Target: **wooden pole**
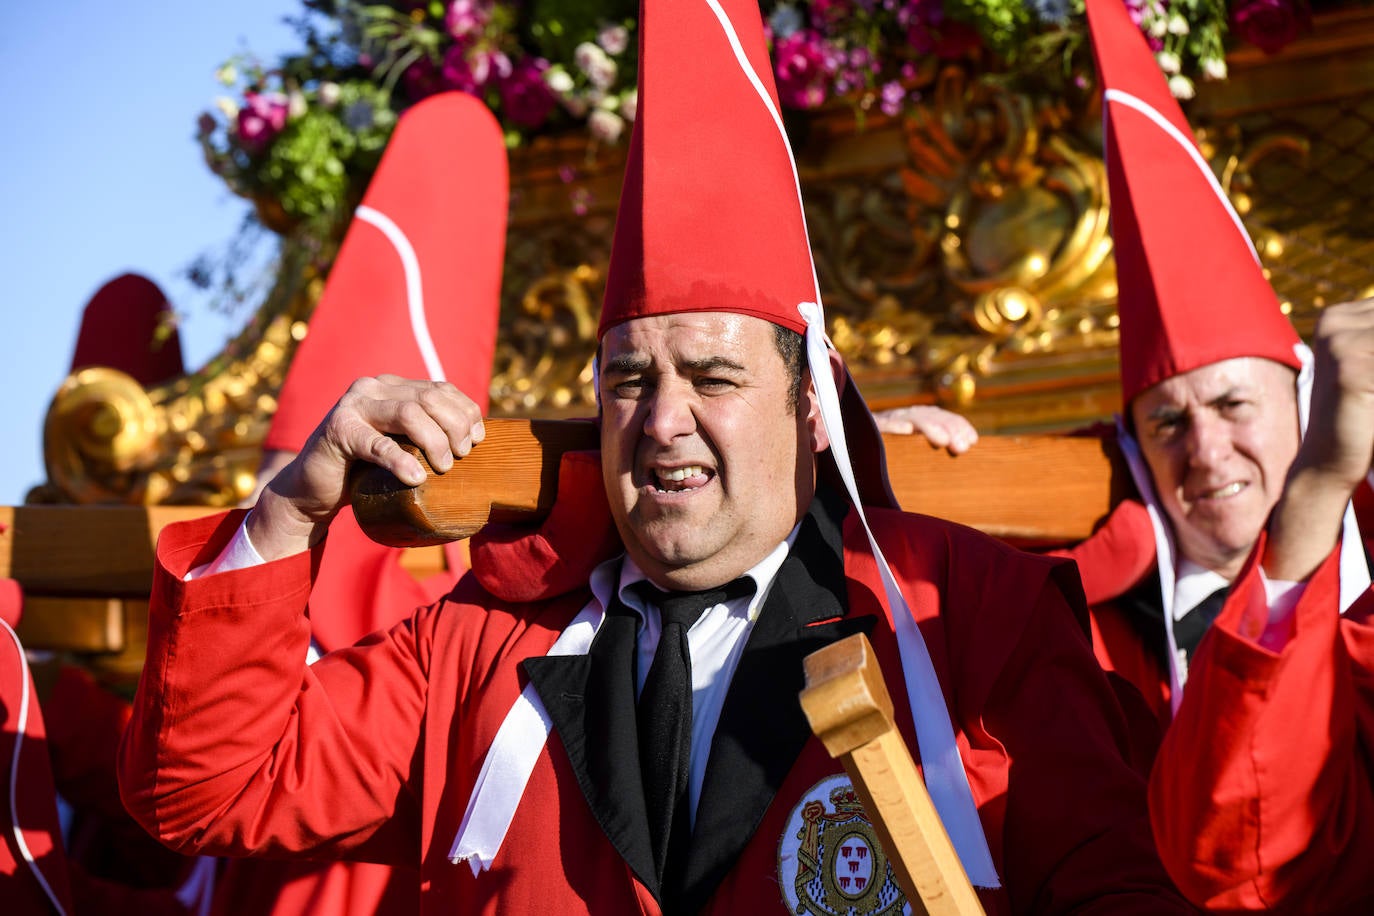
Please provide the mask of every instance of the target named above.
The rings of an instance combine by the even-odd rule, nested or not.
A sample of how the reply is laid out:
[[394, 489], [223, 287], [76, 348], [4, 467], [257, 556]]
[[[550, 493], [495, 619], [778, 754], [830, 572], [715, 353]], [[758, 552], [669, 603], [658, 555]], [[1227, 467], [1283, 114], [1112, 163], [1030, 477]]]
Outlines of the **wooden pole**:
[[805, 661], [806, 687], [800, 694], [802, 707], [815, 732], [832, 756], [841, 759], [858, 795], [870, 817], [897, 879], [914, 911], [937, 916], [972, 916], [985, 913], [962, 867], [913, 760], [894, 724], [893, 705], [867, 637], [858, 633], [809, 655]]
[[[1035, 546], [1065, 544], [1084, 539], [1124, 494], [1128, 478], [1113, 445], [1092, 437], [1030, 436], [984, 436], [968, 454], [955, 457], [931, 446], [922, 436], [884, 436], [890, 482], [902, 508], [976, 527], [991, 535]], [[366, 464], [355, 473], [351, 497], [360, 526], [375, 540], [395, 546], [434, 544], [468, 537], [490, 521], [539, 521], [554, 503], [560, 457], [565, 450], [596, 450], [600, 445], [595, 425], [585, 421], [486, 419], [487, 438], [443, 475], [434, 472], [413, 445], [403, 442], [428, 471], [426, 482], [410, 488], [383, 470]]]

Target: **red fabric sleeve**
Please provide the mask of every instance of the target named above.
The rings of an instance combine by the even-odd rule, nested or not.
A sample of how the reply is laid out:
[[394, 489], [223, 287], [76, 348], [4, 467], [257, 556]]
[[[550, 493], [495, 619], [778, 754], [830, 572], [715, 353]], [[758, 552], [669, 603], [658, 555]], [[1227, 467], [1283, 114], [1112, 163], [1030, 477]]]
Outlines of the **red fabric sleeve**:
[[1131, 737], [1118, 697], [1094, 659], [1080, 622], [1081, 598], [1068, 566], [1056, 569], [1036, 599], [1028, 627], [996, 679], [982, 717], [988, 733], [997, 736], [1010, 759], [1003, 841], [1006, 850], [1006, 884], [1014, 912], [1060, 912], [1116, 914], [1192, 912], [1173, 888], [1155, 852], [1145, 811], [1145, 781], [1127, 761]]
[[318, 858], [348, 857], [397, 864], [418, 862], [420, 804], [411, 784], [424, 710], [426, 677], [415, 622], [409, 620], [312, 666], [305, 665], [310, 630], [304, 613], [315, 555], [303, 553], [259, 566], [183, 581], [184, 572], [218, 553], [241, 521], [242, 512], [169, 526], [160, 539], [150, 607], [148, 653], [130, 724], [120, 750], [119, 769], [123, 801], [144, 828], [178, 850], [234, 855], [307, 853]]
[[[1313, 574], [1295, 610], [1293, 638], [1278, 655], [1255, 643], [1268, 617], [1258, 562], [1266, 544], [1262, 536], [1219, 616], [1195, 653], [1183, 702], [1161, 748], [1149, 785], [1151, 817], [1162, 859], [1185, 894], [1209, 910], [1263, 910], [1294, 913], [1367, 912], [1374, 901], [1368, 868], [1374, 848], [1374, 793], [1369, 740], [1371, 655], [1352, 659], [1346, 627], [1370, 628], [1356, 618], [1344, 621], [1338, 615], [1339, 549]], [[1374, 649], [1367, 633], [1362, 645]], [[1368, 603], [1369, 594], [1352, 611]]]

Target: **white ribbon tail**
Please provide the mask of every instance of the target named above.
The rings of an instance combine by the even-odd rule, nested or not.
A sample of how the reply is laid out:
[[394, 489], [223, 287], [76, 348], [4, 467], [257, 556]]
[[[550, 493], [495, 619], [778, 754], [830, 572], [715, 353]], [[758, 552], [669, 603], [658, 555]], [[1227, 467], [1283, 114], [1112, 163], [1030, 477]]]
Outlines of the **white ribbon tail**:
[[533, 770], [545, 745], [552, 726], [549, 716], [532, 685], [527, 685], [504, 720], [485, 759], [449, 855], [454, 864], [467, 860], [475, 876], [489, 868], [501, 846]]
[[[532, 685], [527, 685], [506, 715], [486, 755], [450, 850], [449, 858], [453, 863], [468, 862], [475, 876], [490, 868], [503, 843], [534, 768], [542, 754], [552, 727], [551, 719]], [[604, 608], [595, 598], [579, 612], [547, 652], [549, 656], [586, 654], [604, 617]]]

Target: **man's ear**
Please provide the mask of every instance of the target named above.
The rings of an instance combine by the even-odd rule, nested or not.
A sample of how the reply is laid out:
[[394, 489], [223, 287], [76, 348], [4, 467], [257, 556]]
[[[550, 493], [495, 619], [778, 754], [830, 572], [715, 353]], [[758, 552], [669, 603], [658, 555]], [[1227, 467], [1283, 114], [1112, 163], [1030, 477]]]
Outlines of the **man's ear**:
[[[802, 394], [806, 425], [810, 440], [810, 446], [813, 453], [823, 452], [830, 447], [830, 440], [821, 417], [820, 403], [813, 377], [808, 367], [806, 374], [806, 382]], [[842, 395], [848, 376], [840, 355], [835, 349], [828, 349], [829, 366], [838, 395]]]

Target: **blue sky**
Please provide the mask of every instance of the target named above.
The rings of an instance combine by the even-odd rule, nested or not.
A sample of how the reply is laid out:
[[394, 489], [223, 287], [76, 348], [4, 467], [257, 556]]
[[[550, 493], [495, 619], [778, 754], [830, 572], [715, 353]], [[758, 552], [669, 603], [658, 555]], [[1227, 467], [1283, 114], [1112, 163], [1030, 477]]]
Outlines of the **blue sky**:
[[247, 208], [204, 166], [194, 136], [196, 119], [222, 91], [212, 75], [220, 62], [238, 51], [252, 50], [268, 61], [297, 45], [283, 18], [299, 11], [297, 0], [237, 0], [231, 3], [65, 0], [60, 3], [0, 3], [0, 84], [6, 103], [0, 140], [0, 274], [6, 285], [3, 306], [8, 331], [0, 335], [0, 384], [4, 393], [0, 421], [0, 504], [18, 504], [31, 486], [42, 481], [41, 425], [50, 397], [67, 373], [83, 305], [105, 281], [130, 270], [154, 279], [182, 314], [182, 346], [188, 368], [198, 367], [217, 351], [247, 318], [217, 314], [180, 274], [198, 254], [224, 250]]

